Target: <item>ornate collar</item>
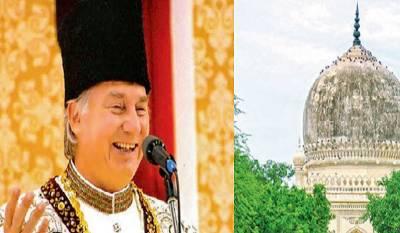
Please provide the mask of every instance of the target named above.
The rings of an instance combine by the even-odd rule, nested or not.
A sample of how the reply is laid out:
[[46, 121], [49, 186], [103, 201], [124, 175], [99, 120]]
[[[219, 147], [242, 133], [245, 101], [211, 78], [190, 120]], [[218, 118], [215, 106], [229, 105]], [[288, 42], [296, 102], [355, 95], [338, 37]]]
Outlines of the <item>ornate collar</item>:
[[122, 212], [128, 209], [131, 205], [133, 201], [132, 188], [133, 190], [132, 184], [129, 184], [127, 187], [120, 191], [115, 193], [109, 193], [102, 190], [98, 188], [85, 179], [78, 171], [72, 161], [70, 161], [67, 167], [66, 172], [67, 177], [70, 182], [71, 189], [75, 192], [77, 197], [81, 199], [88, 204], [98, 210], [105, 213], [110, 214]]
[[[65, 194], [54, 178], [56, 177], [50, 179], [46, 184], [41, 187], [41, 190], [44, 196], [48, 201], [69, 231], [69, 232], [84, 233], [90, 233], [83, 213], [80, 209], [80, 205], [75, 196], [75, 193], [70, 186], [71, 182], [67, 177], [67, 173], [64, 173], [60, 178], [66, 192]], [[137, 194], [143, 214], [144, 230], [145, 233], [162, 233], [155, 213], [149, 202], [143, 192], [132, 183], [131, 188], [132, 186], [131, 194]], [[114, 224], [114, 232], [120, 232], [120, 229], [116, 229]]]

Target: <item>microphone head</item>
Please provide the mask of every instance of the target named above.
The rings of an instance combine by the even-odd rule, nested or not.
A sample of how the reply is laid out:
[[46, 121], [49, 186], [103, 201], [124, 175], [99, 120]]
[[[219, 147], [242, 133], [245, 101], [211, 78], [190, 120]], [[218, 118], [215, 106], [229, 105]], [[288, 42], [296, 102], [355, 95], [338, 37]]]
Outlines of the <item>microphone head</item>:
[[148, 135], [143, 142], [142, 146], [143, 154], [144, 152], [144, 157], [151, 163], [155, 165], [158, 165], [156, 161], [153, 158], [153, 151], [156, 146], [160, 146], [165, 149], [165, 146], [161, 140], [157, 137], [153, 135]]
[[156, 136], [151, 135], [147, 136], [143, 142], [142, 147], [144, 155], [144, 156], [151, 164], [155, 165], [160, 166], [160, 169], [166, 173], [164, 174], [171, 174], [178, 171], [177, 170], [176, 164], [175, 162], [171, 156], [166, 150], [164, 143], [158, 138]]

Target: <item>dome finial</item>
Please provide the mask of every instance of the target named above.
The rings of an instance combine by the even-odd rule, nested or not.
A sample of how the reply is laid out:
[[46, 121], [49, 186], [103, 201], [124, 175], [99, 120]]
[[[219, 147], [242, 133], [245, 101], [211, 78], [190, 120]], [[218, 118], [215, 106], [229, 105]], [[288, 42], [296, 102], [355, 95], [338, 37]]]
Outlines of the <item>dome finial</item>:
[[360, 27], [359, 20], [360, 22], [359, 15], [358, 2], [357, 0], [356, 15], [354, 27], [354, 31], [353, 34], [354, 38], [353, 42], [353, 46], [360, 45], [361, 45], [361, 42], [359, 38], [360, 36], [360, 32], [358, 30]]

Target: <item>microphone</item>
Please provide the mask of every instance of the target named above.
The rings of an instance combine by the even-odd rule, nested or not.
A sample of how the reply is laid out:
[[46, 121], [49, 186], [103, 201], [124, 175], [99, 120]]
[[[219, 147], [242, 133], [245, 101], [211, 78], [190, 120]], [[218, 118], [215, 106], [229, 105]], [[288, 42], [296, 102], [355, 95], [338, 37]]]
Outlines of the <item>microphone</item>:
[[[174, 232], [181, 233], [181, 221], [180, 205], [179, 196], [179, 179], [178, 179], [176, 163], [172, 157], [166, 150], [164, 143], [160, 139], [152, 135], [148, 135], [145, 139], [142, 145], [143, 152], [146, 159], [152, 164], [160, 166], [160, 173], [164, 178], [168, 198], [167, 202], [169, 206], [172, 215], [174, 230]], [[175, 182], [171, 179], [171, 175], [175, 175], [176, 180]]]
[[146, 159], [151, 163], [155, 165], [159, 165], [161, 169], [167, 172], [170, 174], [177, 171], [177, 167], [175, 162], [171, 155], [167, 152], [164, 144], [160, 139], [155, 136], [151, 135], [150, 135], [145, 138], [145, 139], [142, 145], [143, 152]]

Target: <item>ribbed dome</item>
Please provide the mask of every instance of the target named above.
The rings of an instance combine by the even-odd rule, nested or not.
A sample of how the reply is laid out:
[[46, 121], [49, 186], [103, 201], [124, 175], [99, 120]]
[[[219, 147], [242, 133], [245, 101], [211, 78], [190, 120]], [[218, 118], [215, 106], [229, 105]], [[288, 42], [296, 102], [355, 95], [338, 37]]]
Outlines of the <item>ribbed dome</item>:
[[295, 152], [293, 160], [297, 184], [311, 194], [316, 184], [323, 184], [326, 189], [326, 196], [330, 203], [330, 210], [336, 217], [329, 222], [329, 231], [336, 232], [349, 232], [362, 227], [362, 232], [374, 232], [373, 227], [370, 221], [361, 221], [360, 217], [365, 214], [369, 200], [368, 194], [381, 196], [385, 195], [385, 188], [379, 185], [379, 181], [393, 171], [400, 170], [400, 83], [393, 73], [362, 46], [361, 40], [359, 10], [357, 5], [353, 36], [353, 46], [345, 53], [323, 69], [311, 88], [305, 104], [303, 119], [303, 150]]
[[313, 85], [309, 93], [305, 106], [303, 122], [303, 134], [305, 146], [312, 144], [340, 143], [356, 141], [359, 142], [370, 142], [377, 143], [381, 142], [390, 143], [396, 143], [400, 142], [400, 83], [393, 73], [391, 72], [367, 50], [362, 45], [355, 45], [348, 50], [343, 56], [337, 58], [332, 65], [326, 67], [321, 72], [319, 77]]

